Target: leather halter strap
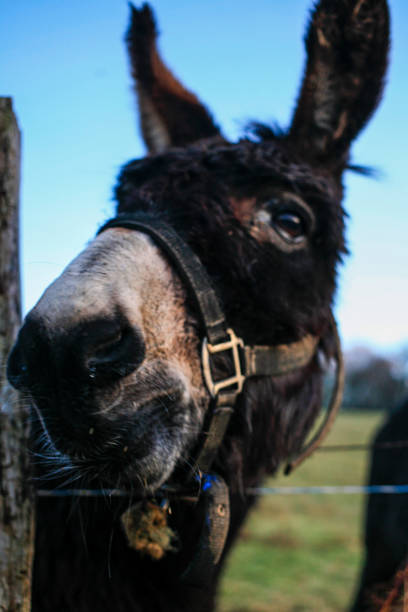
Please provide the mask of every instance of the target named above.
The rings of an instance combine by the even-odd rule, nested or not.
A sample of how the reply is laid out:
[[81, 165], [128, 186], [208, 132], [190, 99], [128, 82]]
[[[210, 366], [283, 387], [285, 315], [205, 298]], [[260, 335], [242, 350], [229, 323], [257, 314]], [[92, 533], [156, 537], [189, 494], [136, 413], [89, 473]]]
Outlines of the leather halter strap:
[[182, 279], [189, 289], [198, 311], [207, 337], [210, 343], [216, 344], [228, 338], [226, 321], [221, 308], [216, 294], [205, 270], [197, 256], [191, 249], [169, 225], [152, 217], [141, 214], [134, 213], [120, 215], [103, 225], [98, 234], [108, 229], [117, 227], [131, 229], [149, 234], [162, 249], [174, 265]]
[[[283, 345], [267, 346], [246, 346], [227, 325], [225, 317], [209, 277], [201, 262], [195, 253], [169, 225], [145, 213], [120, 214], [99, 228], [98, 235], [108, 229], [115, 228], [125, 228], [147, 233], [166, 254], [187, 286], [194, 301], [202, 323], [204, 339], [202, 349], [202, 362], [204, 378], [212, 399], [210, 406], [207, 412], [203, 440], [195, 460], [195, 467], [202, 473], [208, 472], [222, 441], [234, 408], [237, 396], [241, 393], [245, 381], [248, 377], [284, 375], [307, 365], [316, 354], [319, 338], [309, 335], [296, 342]], [[213, 368], [211, 363], [213, 355], [229, 351], [234, 369], [230, 376], [223, 380], [213, 380]], [[308, 456], [320, 442], [327, 429], [326, 422], [334, 420], [334, 408], [318, 433], [306, 450]], [[305, 452], [301, 452], [297, 457], [292, 459], [289, 469], [300, 463]]]
[[343, 394], [345, 379], [345, 366], [342, 352], [341, 343], [334, 317], [331, 315], [331, 327], [334, 338], [335, 348], [335, 360], [336, 368], [334, 385], [327, 410], [320, 426], [314, 434], [300, 451], [292, 456], [285, 467], [284, 474], [288, 475], [306, 459], [312, 454], [329, 432], [334, 422], [341, 405]]

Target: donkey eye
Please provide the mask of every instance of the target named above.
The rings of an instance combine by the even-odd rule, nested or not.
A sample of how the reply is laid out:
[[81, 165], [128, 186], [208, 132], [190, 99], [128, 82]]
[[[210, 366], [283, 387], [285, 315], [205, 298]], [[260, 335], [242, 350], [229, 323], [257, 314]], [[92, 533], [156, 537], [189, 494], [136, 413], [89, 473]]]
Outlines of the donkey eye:
[[315, 216], [312, 208], [302, 199], [297, 194], [285, 193], [274, 195], [269, 199], [261, 203], [252, 220], [251, 234], [259, 241], [266, 241], [274, 244], [278, 248], [286, 252], [305, 248], [308, 244], [308, 240], [312, 235], [316, 226]]
[[307, 226], [305, 221], [298, 212], [290, 211], [276, 212], [272, 219], [272, 222], [274, 227], [281, 237], [290, 242], [299, 242], [305, 238], [307, 231]]

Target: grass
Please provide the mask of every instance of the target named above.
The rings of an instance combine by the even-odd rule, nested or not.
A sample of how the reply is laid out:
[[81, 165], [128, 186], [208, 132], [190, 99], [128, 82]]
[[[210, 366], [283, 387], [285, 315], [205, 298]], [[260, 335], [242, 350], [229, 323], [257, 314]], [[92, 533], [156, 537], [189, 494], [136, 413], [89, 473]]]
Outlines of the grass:
[[[245, 525], [243, 532], [229, 559], [220, 588], [219, 612], [337, 612], [347, 610], [357, 581], [362, 557], [361, 531], [365, 499], [363, 495], [276, 495], [263, 497]], [[365, 483], [369, 453], [365, 451], [317, 452], [289, 477], [279, 476], [267, 482], [271, 486], [357, 485]], [[340, 444], [369, 443], [375, 430], [383, 419], [382, 414], [342, 413], [324, 444]]]

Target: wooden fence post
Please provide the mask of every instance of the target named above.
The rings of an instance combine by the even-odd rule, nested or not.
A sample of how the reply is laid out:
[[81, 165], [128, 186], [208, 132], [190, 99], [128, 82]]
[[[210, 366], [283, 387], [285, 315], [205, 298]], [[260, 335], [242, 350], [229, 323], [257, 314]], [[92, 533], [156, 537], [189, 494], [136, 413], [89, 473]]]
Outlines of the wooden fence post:
[[29, 473], [27, 450], [28, 427], [26, 409], [23, 402], [7, 382], [5, 376], [7, 357], [20, 324], [20, 290], [18, 241], [19, 229], [20, 134], [10, 98], [0, 97], [0, 612], [30, 612], [31, 571], [33, 555], [34, 514], [33, 493], [28, 479]]

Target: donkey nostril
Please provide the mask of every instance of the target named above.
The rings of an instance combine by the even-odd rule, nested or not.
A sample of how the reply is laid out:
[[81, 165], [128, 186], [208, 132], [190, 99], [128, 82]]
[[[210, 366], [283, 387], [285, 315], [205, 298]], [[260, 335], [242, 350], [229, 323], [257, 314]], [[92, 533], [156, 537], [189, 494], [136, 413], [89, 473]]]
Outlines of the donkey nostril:
[[145, 353], [145, 348], [143, 340], [139, 332], [131, 327], [126, 327], [102, 339], [94, 346], [93, 350], [88, 352], [88, 357], [86, 361], [86, 367], [89, 378], [93, 379], [108, 378], [121, 378], [126, 376], [136, 370], [143, 360]]

